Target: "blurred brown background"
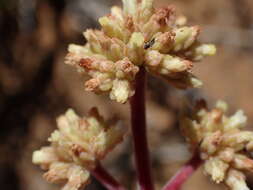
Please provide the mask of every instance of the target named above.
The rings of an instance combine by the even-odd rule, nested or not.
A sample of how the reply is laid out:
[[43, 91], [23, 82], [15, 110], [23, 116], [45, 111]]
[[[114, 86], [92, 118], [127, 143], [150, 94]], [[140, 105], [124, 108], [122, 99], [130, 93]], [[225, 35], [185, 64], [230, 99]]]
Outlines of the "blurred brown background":
[[[94, 95], [83, 90], [82, 77], [75, 72], [75, 70], [63, 64], [64, 55], [66, 54], [67, 44], [72, 43], [84, 44], [85, 42], [81, 32], [87, 28], [98, 27], [96, 19], [107, 13], [111, 5], [120, 4], [120, 0], [0, 0], [0, 157], [0, 188], [7, 190], [53, 190], [60, 189], [59, 186], [50, 185], [42, 179], [42, 171], [31, 163], [32, 151], [47, 143], [46, 139], [55, 128], [55, 118], [69, 107], [73, 108], [80, 114], [84, 114], [93, 106], [98, 106], [102, 113], [107, 117], [114, 113], [121, 117], [128, 128], [129, 112], [128, 105], [120, 105], [110, 101], [107, 97]], [[148, 85], [148, 100], [147, 105], [149, 134], [149, 138], [152, 156], [152, 167], [157, 189], [163, 185], [190, 156], [178, 129], [178, 120], [182, 101], [185, 97], [191, 101], [201, 97], [207, 97], [211, 107], [217, 99], [223, 99], [229, 103], [232, 113], [238, 108], [244, 109], [249, 119], [249, 123], [253, 123], [253, 103], [252, 99], [253, 91], [253, 0], [156, 0], [156, 5], [175, 4], [180, 12], [187, 16], [190, 24], [199, 24], [203, 29], [201, 37], [202, 41], [215, 43], [218, 47], [218, 54], [195, 66], [195, 74], [201, 78], [205, 85], [201, 90], [192, 90], [184, 91], [176, 90], [157, 78], [149, 76]], [[104, 163], [109, 170], [130, 189], [135, 189], [135, 173], [131, 151], [131, 144], [128, 136], [122, 145], [106, 158]], [[213, 185], [199, 170], [184, 186], [183, 190], [212, 189], [225, 189], [225, 187]], [[88, 189], [104, 189], [94, 179]], [[248, 182], [253, 190], [253, 181], [249, 176]]]

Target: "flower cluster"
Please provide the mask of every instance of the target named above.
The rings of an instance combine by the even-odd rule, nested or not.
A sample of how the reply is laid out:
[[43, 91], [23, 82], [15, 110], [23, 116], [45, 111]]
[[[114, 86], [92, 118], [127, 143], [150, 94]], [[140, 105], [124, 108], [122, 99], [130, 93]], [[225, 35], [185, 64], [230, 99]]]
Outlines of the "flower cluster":
[[194, 151], [199, 152], [202, 160], [204, 160], [204, 171], [211, 176], [213, 181], [217, 183], [223, 182], [233, 190], [249, 190], [245, 182], [245, 178], [244, 171], [253, 171], [253, 161], [250, 157], [250, 154], [253, 149], [253, 132], [244, 130], [241, 129], [245, 127], [247, 119], [242, 110], [237, 111], [235, 114], [229, 117], [225, 115], [228, 105], [222, 101], [218, 101], [215, 108], [209, 112], [203, 103], [199, 105], [196, 113], [193, 117], [193, 119], [187, 118], [183, 119], [181, 127], [184, 135]]
[[197, 40], [200, 30], [199, 26], [186, 26], [186, 21], [185, 17], [176, 15], [173, 6], [163, 8], [155, 9], [153, 5], [153, 0], [143, 0], [139, 3], [135, 0], [123, 0], [123, 10], [119, 7], [112, 7], [110, 14], [99, 19], [102, 30], [87, 30], [84, 35], [88, 43], [83, 46], [71, 44], [69, 47], [69, 52], [66, 58], [66, 63], [77, 67], [80, 72], [84, 73], [91, 78], [85, 82], [85, 89], [97, 93], [109, 93], [111, 99], [124, 104], [134, 93], [134, 79], [140, 68], [143, 66], [149, 71], [154, 74], [162, 77], [167, 80], [170, 84], [179, 88], [196, 87], [201, 86], [202, 82], [190, 73], [194, 61], [199, 61], [206, 56], [215, 54], [215, 46], [210, 44], [200, 44]]
[[43, 148], [33, 153], [33, 163], [40, 165], [45, 170], [49, 170], [44, 175], [47, 181], [54, 183], [66, 183], [62, 190], [77, 190], [86, 185], [89, 180], [89, 171], [95, 169], [97, 161], [103, 159], [109, 151], [113, 149], [118, 143], [122, 141], [124, 132], [119, 126], [108, 125], [98, 113], [97, 108], [92, 108], [87, 118], [81, 118], [77, 116], [73, 110], [69, 109], [65, 115], [60, 116], [57, 120], [58, 130], [54, 131], [49, 139], [52, 145]]

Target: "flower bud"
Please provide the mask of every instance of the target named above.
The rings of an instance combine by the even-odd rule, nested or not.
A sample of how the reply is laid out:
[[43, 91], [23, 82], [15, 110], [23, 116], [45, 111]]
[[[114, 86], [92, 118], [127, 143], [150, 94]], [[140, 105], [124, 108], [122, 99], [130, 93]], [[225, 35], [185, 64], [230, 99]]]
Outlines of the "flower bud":
[[112, 38], [117, 38], [123, 41], [126, 41], [128, 37], [129, 36], [126, 36], [124, 32], [123, 23], [119, 22], [120, 21], [112, 16], [104, 16], [99, 19], [99, 22], [103, 29], [103, 32], [108, 36]]
[[245, 175], [241, 172], [236, 170], [230, 169], [227, 176], [226, 181], [226, 183], [231, 190], [250, 190], [247, 186], [245, 180]]
[[173, 50], [176, 52], [187, 49], [188, 48], [194, 43], [198, 35], [199, 35], [200, 29], [198, 26], [193, 26], [195, 27], [186, 27], [178, 28], [174, 30], [175, 36], [175, 41], [173, 45]]
[[135, 14], [137, 10], [137, 0], [122, 0], [125, 14], [134, 15], [135, 15]]
[[144, 42], [144, 38], [142, 34], [140, 33], [133, 33], [130, 39], [130, 40], [127, 45], [128, 48], [127, 53], [128, 51], [128, 56], [131, 61], [132, 62], [136, 65], [137, 65], [143, 62], [144, 54], [144, 48], [143, 50]]
[[144, 23], [147, 22], [154, 12], [154, 9], [153, 4], [154, 0], [143, 0], [141, 1], [140, 10], [139, 21]]
[[216, 54], [216, 47], [212, 44], [202, 44], [200, 45], [195, 47], [194, 46], [192, 50], [186, 53], [188, 55], [192, 57], [191, 59], [195, 61], [201, 61], [204, 57], [211, 56]]
[[113, 100], [115, 100], [120, 103], [124, 103], [128, 98], [129, 96], [130, 98], [133, 94], [132, 95], [130, 84], [125, 80], [115, 80], [114, 79], [113, 84], [112, 90], [110, 94], [110, 98]]
[[225, 177], [227, 169], [229, 168], [229, 165], [221, 160], [217, 158], [211, 158], [207, 160], [204, 165], [204, 170], [207, 174], [211, 175], [213, 181], [216, 181], [214, 182], [219, 183], [223, 181]]
[[152, 50], [156, 50], [162, 53], [167, 53], [171, 50], [174, 40], [174, 33], [168, 32], [164, 33], [158, 33], [157, 36], [154, 37], [155, 41], [151, 48]]

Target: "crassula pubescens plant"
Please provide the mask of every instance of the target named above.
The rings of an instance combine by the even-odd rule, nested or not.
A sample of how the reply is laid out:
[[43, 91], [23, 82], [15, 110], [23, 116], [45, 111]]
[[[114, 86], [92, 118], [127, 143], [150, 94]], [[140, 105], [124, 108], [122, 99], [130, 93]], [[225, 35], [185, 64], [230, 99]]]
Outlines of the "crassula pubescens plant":
[[[143, 190], [153, 190], [154, 188], [150, 170], [146, 131], [145, 102], [145, 88], [147, 72], [165, 79], [170, 85], [181, 89], [201, 87], [202, 82], [193, 75], [191, 70], [195, 63], [202, 60], [205, 56], [214, 55], [217, 49], [211, 44], [202, 44], [197, 40], [200, 30], [199, 26], [186, 26], [186, 17], [176, 14], [174, 6], [155, 9], [152, 0], [123, 0], [123, 8], [113, 6], [110, 14], [99, 19], [101, 30], [94, 30], [90, 29], [84, 32], [87, 43], [83, 45], [70, 44], [65, 63], [72, 66], [76, 67], [79, 72], [89, 78], [84, 82], [85, 90], [94, 92], [98, 94], [108, 94], [111, 100], [121, 103], [130, 102], [132, 131], [135, 159], [139, 188]], [[33, 163], [40, 165], [42, 169], [47, 170], [44, 176], [47, 181], [54, 183], [63, 183], [62, 190], [79, 190], [88, 184], [90, 175], [94, 176], [109, 190], [121, 190], [126, 189], [112, 177], [102, 166], [100, 162], [116, 145], [122, 141], [126, 130], [120, 124], [105, 121], [99, 114], [96, 108], [92, 108], [87, 117], [80, 117], [71, 109], [57, 119], [57, 125], [58, 129], [53, 132], [48, 140], [50, 145], [34, 152], [33, 157]], [[192, 113], [191, 117], [181, 118], [181, 128], [194, 157], [164, 186], [164, 190], [178, 190], [186, 179], [203, 163], [205, 172], [215, 183], [223, 183], [233, 190], [248, 190], [245, 180], [244, 170], [253, 171], [253, 161], [249, 156], [253, 146], [253, 132], [242, 130], [246, 123], [246, 118], [240, 110], [230, 117], [226, 116], [227, 105], [223, 102], [219, 101], [214, 109], [210, 112], [203, 101], [197, 104], [196, 108]]]

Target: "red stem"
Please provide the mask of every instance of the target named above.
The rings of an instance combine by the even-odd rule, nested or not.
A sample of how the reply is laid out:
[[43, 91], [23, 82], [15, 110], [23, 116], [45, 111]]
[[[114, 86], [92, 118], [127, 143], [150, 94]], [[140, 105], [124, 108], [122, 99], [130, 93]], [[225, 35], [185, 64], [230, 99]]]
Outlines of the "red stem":
[[137, 171], [138, 179], [140, 187], [140, 190], [154, 190], [154, 188], [151, 175], [150, 166], [149, 153], [146, 132], [146, 124], [145, 101], [146, 79], [146, 72], [144, 67], [141, 67], [139, 72], [136, 77], [135, 90], [135, 95], [132, 97], [130, 102], [131, 106], [131, 118], [132, 130], [134, 150], [135, 160]]
[[179, 190], [184, 182], [194, 173], [202, 163], [202, 161], [199, 157], [198, 154], [195, 154], [190, 161], [187, 162], [177, 173], [165, 186], [163, 189], [164, 190]]
[[103, 185], [109, 190], [125, 190], [125, 188], [118, 183], [103, 167], [99, 162], [96, 167], [92, 172], [91, 170], [92, 175]]

